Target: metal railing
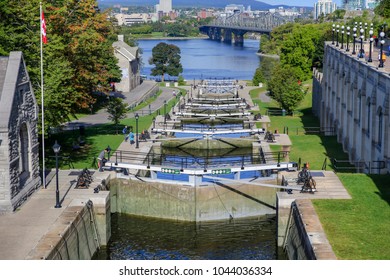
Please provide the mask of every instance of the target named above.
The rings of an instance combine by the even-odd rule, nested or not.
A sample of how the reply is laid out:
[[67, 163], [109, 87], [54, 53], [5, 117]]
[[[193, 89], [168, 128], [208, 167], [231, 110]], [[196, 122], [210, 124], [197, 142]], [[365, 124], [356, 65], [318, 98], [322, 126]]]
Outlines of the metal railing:
[[240, 167], [257, 164], [275, 163], [275, 162], [279, 163], [283, 161], [289, 153], [287, 152], [265, 152], [261, 151], [257, 154], [247, 154], [221, 155], [216, 156], [212, 155], [207, 156], [178, 155], [176, 154], [163, 154], [152, 152], [147, 153], [139, 152], [133, 152], [117, 150], [108, 159], [112, 161], [124, 163], [132, 163], [145, 164], [148, 166], [161, 166], [165, 168], [178, 168], [182, 169], [201, 168], [205, 169], [219, 167]]
[[332, 136], [336, 135], [336, 131], [334, 127], [289, 127], [285, 126], [283, 129], [283, 134], [288, 134], [295, 133], [295, 135], [321, 135]]
[[386, 162], [384, 161], [356, 161], [342, 160], [334, 158], [331, 159], [332, 166], [335, 172], [344, 172], [359, 173], [376, 174], [380, 174], [382, 170], [386, 168]]

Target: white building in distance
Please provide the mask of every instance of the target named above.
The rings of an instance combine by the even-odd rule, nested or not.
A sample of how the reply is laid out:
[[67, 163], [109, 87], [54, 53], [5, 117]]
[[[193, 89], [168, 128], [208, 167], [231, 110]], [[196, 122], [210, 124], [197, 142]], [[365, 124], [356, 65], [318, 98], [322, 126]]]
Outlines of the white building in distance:
[[324, 16], [333, 12], [337, 9], [337, 7], [336, 3], [333, 3], [332, 0], [319, 0], [318, 2], [314, 4], [314, 19], [318, 19], [321, 15], [325, 15]]
[[156, 12], [162, 11], [165, 14], [170, 14], [168, 13], [172, 11], [172, 0], [160, 0], [158, 5], [156, 5]]
[[115, 17], [117, 21], [119, 26], [126, 25], [128, 26], [133, 24], [140, 23], [146, 23], [154, 21], [158, 20], [157, 19], [156, 17], [150, 14], [144, 13], [128, 14], [118, 13], [120, 14], [115, 14]]

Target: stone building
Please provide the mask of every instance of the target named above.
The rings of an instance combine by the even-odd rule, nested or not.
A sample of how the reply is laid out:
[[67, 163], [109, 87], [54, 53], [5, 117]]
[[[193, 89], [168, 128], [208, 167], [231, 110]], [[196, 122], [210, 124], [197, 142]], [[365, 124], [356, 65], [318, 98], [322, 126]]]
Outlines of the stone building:
[[364, 172], [371, 173], [385, 173], [389, 171], [390, 155], [390, 122], [389, 117], [390, 99], [390, 75], [384, 68], [378, 68], [378, 61], [369, 64], [365, 59], [360, 59], [343, 49], [338, 48], [330, 43], [325, 43], [323, 70], [322, 74], [315, 71], [313, 78], [313, 111], [320, 119], [321, 126], [324, 130], [333, 131], [337, 136], [338, 142], [342, 143], [344, 151], [348, 153], [350, 162]]
[[115, 90], [122, 92], [129, 92], [136, 87], [141, 84], [140, 71], [140, 56], [138, 47], [131, 47], [123, 41], [123, 35], [118, 35], [118, 41], [113, 43], [114, 53], [118, 60], [118, 65], [122, 72], [122, 78], [120, 82], [115, 84]]
[[4, 56], [0, 56], [0, 212], [9, 211], [13, 211], [23, 203], [41, 184], [39, 169], [39, 153], [38, 130], [37, 126], [38, 120], [38, 109], [36, 101], [23, 57], [22, 52], [11, 52], [8, 57]]

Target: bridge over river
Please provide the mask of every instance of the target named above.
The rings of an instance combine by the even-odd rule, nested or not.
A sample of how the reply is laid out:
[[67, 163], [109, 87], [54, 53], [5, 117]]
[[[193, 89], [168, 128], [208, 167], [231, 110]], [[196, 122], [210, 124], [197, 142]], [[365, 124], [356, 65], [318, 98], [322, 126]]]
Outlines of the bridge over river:
[[235, 13], [234, 15], [227, 17], [219, 17], [209, 24], [199, 27], [200, 32], [208, 35], [210, 39], [230, 43], [234, 41], [235, 44], [243, 44], [244, 36], [245, 33], [249, 32], [265, 34], [270, 34], [273, 28], [289, 22], [293, 22], [296, 17], [288, 17], [273, 13], [268, 12], [264, 12], [255, 17], [249, 17], [242, 13]]

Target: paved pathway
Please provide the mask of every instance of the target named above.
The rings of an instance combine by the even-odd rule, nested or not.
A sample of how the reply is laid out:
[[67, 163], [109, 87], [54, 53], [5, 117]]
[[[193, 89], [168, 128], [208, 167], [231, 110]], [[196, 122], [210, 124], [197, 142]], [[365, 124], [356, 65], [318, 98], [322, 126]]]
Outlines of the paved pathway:
[[0, 231], [1, 235], [0, 250], [0, 260], [21, 260], [28, 259], [31, 251], [48, 231], [53, 224], [59, 219], [62, 214], [74, 199], [82, 200], [86, 202], [90, 199], [106, 199], [107, 192], [94, 193], [94, 189], [101, 181], [109, 176], [110, 172], [95, 172], [93, 175], [94, 180], [88, 189], [75, 189], [78, 174], [79, 170], [59, 170], [59, 183], [60, 199], [62, 202], [62, 208], [55, 208], [56, 200], [56, 182], [53, 171], [49, 176], [49, 181], [46, 189], [38, 189], [17, 211], [10, 213], [3, 213], [0, 217]]
[[[150, 90], [155, 86], [156, 82], [152, 81], [144, 81], [142, 84], [130, 92], [121, 94], [128, 106], [136, 105], [143, 97], [147, 95]], [[100, 124], [104, 124], [110, 122], [108, 119], [108, 114], [105, 109], [102, 109], [92, 115], [88, 115], [76, 120], [67, 123], [67, 126], [78, 126], [82, 125], [87, 126]], [[150, 104], [150, 111], [153, 112], [163, 107], [164, 101], [168, 101], [173, 98], [173, 88], [160, 87], [161, 93], [154, 102]], [[149, 113], [149, 107], [147, 106], [139, 111], [128, 113], [127, 118], [135, 117], [134, 116], [136, 112], [140, 115], [144, 115]]]

